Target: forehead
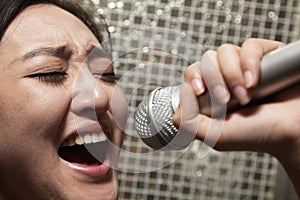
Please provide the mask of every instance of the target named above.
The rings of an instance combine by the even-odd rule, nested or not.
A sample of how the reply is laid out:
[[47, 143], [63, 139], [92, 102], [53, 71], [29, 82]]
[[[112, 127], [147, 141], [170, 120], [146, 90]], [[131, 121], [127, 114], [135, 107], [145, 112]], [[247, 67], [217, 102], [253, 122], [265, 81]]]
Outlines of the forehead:
[[0, 47], [0, 51], [4, 49], [9, 50], [13, 48], [12, 50], [21, 49], [25, 52], [35, 48], [39, 48], [45, 46], [59, 46], [68, 43], [77, 46], [83, 46], [88, 44], [99, 44], [96, 38], [86, 25], [79, 19], [70, 13], [54, 5], [48, 4], [40, 4], [38, 5], [34, 5], [27, 8], [21, 13], [17, 17], [10, 25], [3, 37]]

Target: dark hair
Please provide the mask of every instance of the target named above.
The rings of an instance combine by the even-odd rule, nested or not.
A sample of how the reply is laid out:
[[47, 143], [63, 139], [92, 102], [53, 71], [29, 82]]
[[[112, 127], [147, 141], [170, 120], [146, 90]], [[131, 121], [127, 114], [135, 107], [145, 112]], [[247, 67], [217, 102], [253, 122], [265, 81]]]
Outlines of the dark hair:
[[[10, 24], [16, 17], [20, 13], [28, 7], [32, 5], [41, 4], [53, 4], [71, 13], [81, 20], [85, 25], [89, 27], [89, 28], [101, 43], [103, 42], [103, 35], [100, 30], [107, 30], [107, 26], [104, 19], [101, 15], [97, 15], [102, 19], [100, 21], [105, 22], [101, 25], [97, 25], [91, 13], [89, 13], [84, 9], [80, 5], [76, 4], [74, 0], [0, 0], [0, 43], [6, 30]], [[109, 32], [108, 33], [109, 36]]]

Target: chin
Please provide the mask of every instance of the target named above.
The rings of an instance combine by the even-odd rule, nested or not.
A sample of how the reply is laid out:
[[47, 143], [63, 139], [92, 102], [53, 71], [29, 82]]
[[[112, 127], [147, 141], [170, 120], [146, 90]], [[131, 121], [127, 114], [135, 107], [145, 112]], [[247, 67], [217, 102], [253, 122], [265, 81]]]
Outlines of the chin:
[[118, 198], [118, 185], [117, 178], [115, 170], [112, 170], [112, 179], [107, 182], [97, 183], [89, 182], [91, 183], [86, 183], [78, 182], [76, 188], [72, 188], [71, 190], [65, 190], [66, 193], [67, 191], [66, 198], [61, 198], [64, 200], [113, 200], [117, 200]]
[[43, 199], [52, 200], [118, 200], [118, 182], [116, 170], [111, 169], [109, 175], [105, 179], [97, 177], [99, 179], [92, 178], [88, 178], [85, 176], [74, 176], [69, 174], [68, 176], [58, 176], [50, 182], [46, 183], [47, 184], [43, 187], [45, 191], [41, 191], [40, 198], [28, 198], [32, 200], [35, 199], [39, 200]]

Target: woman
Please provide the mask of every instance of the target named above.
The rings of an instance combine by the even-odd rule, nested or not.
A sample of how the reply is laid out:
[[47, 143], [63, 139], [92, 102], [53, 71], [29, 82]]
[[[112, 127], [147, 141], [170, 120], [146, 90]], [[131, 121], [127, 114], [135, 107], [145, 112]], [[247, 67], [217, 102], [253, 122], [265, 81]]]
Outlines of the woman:
[[[101, 45], [102, 36], [88, 15], [71, 1], [47, 0], [2, 0], [0, 4], [1, 27], [0, 40], [0, 78], [2, 82], [0, 86], [0, 127], [1, 131], [0, 140], [0, 199], [71, 199], [117, 199], [117, 180], [116, 173], [112, 168], [118, 156], [115, 146], [120, 148], [122, 141], [122, 127], [126, 118], [126, 105], [124, 97], [116, 85], [113, 67], [109, 58]], [[83, 146], [99, 151], [97, 160], [87, 152]], [[113, 116], [115, 109], [117, 116]]]
[[[186, 80], [191, 84], [183, 84], [181, 91], [181, 96], [180, 107], [176, 112], [174, 118], [174, 122], [176, 126], [196, 135], [196, 139], [203, 140], [216, 149], [223, 151], [236, 150], [245, 150], [266, 152], [276, 157], [281, 163], [286, 170], [295, 187], [298, 194], [300, 197], [300, 97], [300, 85], [298, 84], [276, 95], [269, 101], [262, 104], [239, 110], [227, 115], [224, 120], [213, 119], [204, 115], [200, 114], [198, 108], [201, 103], [197, 101], [196, 96], [200, 96], [207, 88], [210, 92], [210, 95], [220, 103], [227, 103], [233, 95], [241, 105], [247, 104], [251, 99], [251, 91], [257, 84], [259, 80], [260, 65], [260, 61], [263, 55], [285, 45], [279, 42], [260, 39], [248, 39], [243, 43], [242, 47], [226, 44], [219, 47], [217, 51], [209, 51], [204, 54], [200, 62], [190, 66], [185, 73]], [[215, 126], [210, 129], [210, 125]], [[221, 130], [220, 134], [216, 132]]]
[[[85, 199], [117, 199], [117, 182], [116, 173], [112, 168], [116, 162], [118, 154], [117, 150], [121, 145], [124, 125], [127, 113], [124, 97], [116, 85], [113, 67], [101, 44], [102, 36], [88, 15], [70, 1], [48, 0], [2, 0], [0, 4], [0, 76], [2, 83], [0, 87], [0, 126], [1, 130], [0, 141], [0, 199]], [[220, 150], [251, 150], [268, 152], [274, 155], [283, 163], [299, 192], [299, 140], [299, 113], [296, 108], [299, 103], [296, 86], [278, 96], [272, 103], [262, 105], [253, 110], [244, 110], [231, 114], [226, 120], [224, 129], [215, 147]], [[221, 101], [228, 101], [230, 91], [244, 104], [248, 102], [251, 96], [248, 92], [257, 83], [259, 70], [259, 61], [263, 54], [280, 47], [281, 43], [262, 40], [248, 40], [241, 48], [230, 45], [223, 46], [216, 52], [208, 51], [201, 61], [202, 65], [211, 65], [209, 61], [214, 60], [212, 67], [217, 67], [216, 75], [224, 77], [217, 94]], [[201, 67], [190, 67], [186, 72], [187, 84], [183, 84], [181, 110], [187, 114], [182, 116], [179, 109], [173, 120], [177, 125], [183, 120], [194, 122], [201, 121], [201, 129], [196, 130], [198, 139], [203, 139], [211, 119], [196, 112], [193, 106], [198, 106], [194, 97], [204, 92], [201, 79], [212, 75]], [[98, 154], [90, 155], [94, 148]], [[276, 110], [279, 115], [271, 115]], [[229, 90], [221, 89], [228, 86]], [[294, 116], [289, 118], [280, 116]]]

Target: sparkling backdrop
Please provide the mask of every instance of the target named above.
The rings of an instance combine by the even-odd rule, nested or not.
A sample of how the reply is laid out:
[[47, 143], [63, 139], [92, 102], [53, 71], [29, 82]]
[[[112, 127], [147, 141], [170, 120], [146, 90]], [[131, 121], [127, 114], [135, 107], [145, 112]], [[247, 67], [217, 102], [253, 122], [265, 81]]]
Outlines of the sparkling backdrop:
[[[203, 0], [151, 0], [147, 1], [113, 0], [93, 0], [98, 13], [106, 17], [112, 38], [114, 64], [118, 74], [123, 76], [119, 83], [128, 99], [130, 116], [123, 148], [121, 155], [119, 171], [120, 199], [168, 199], [172, 200], [179, 199], [221, 199], [259, 199], [270, 200], [274, 198], [278, 162], [269, 155], [261, 153], [239, 152], [229, 152], [223, 153], [212, 150], [199, 142], [194, 142], [186, 152], [175, 152], [159, 153], [148, 156], [150, 151], [140, 140], [136, 135], [131, 119], [136, 107], [145, 96], [155, 87], [173, 85], [181, 82], [183, 72], [189, 63], [199, 60], [204, 50], [215, 49], [223, 43], [241, 44], [246, 38], [254, 37], [277, 40], [287, 43], [299, 39], [299, 19], [299, 1], [295, 0], [217, 0], [213, 1]], [[203, 152], [209, 152], [205, 157]], [[148, 172], [142, 174], [143, 170]]]

